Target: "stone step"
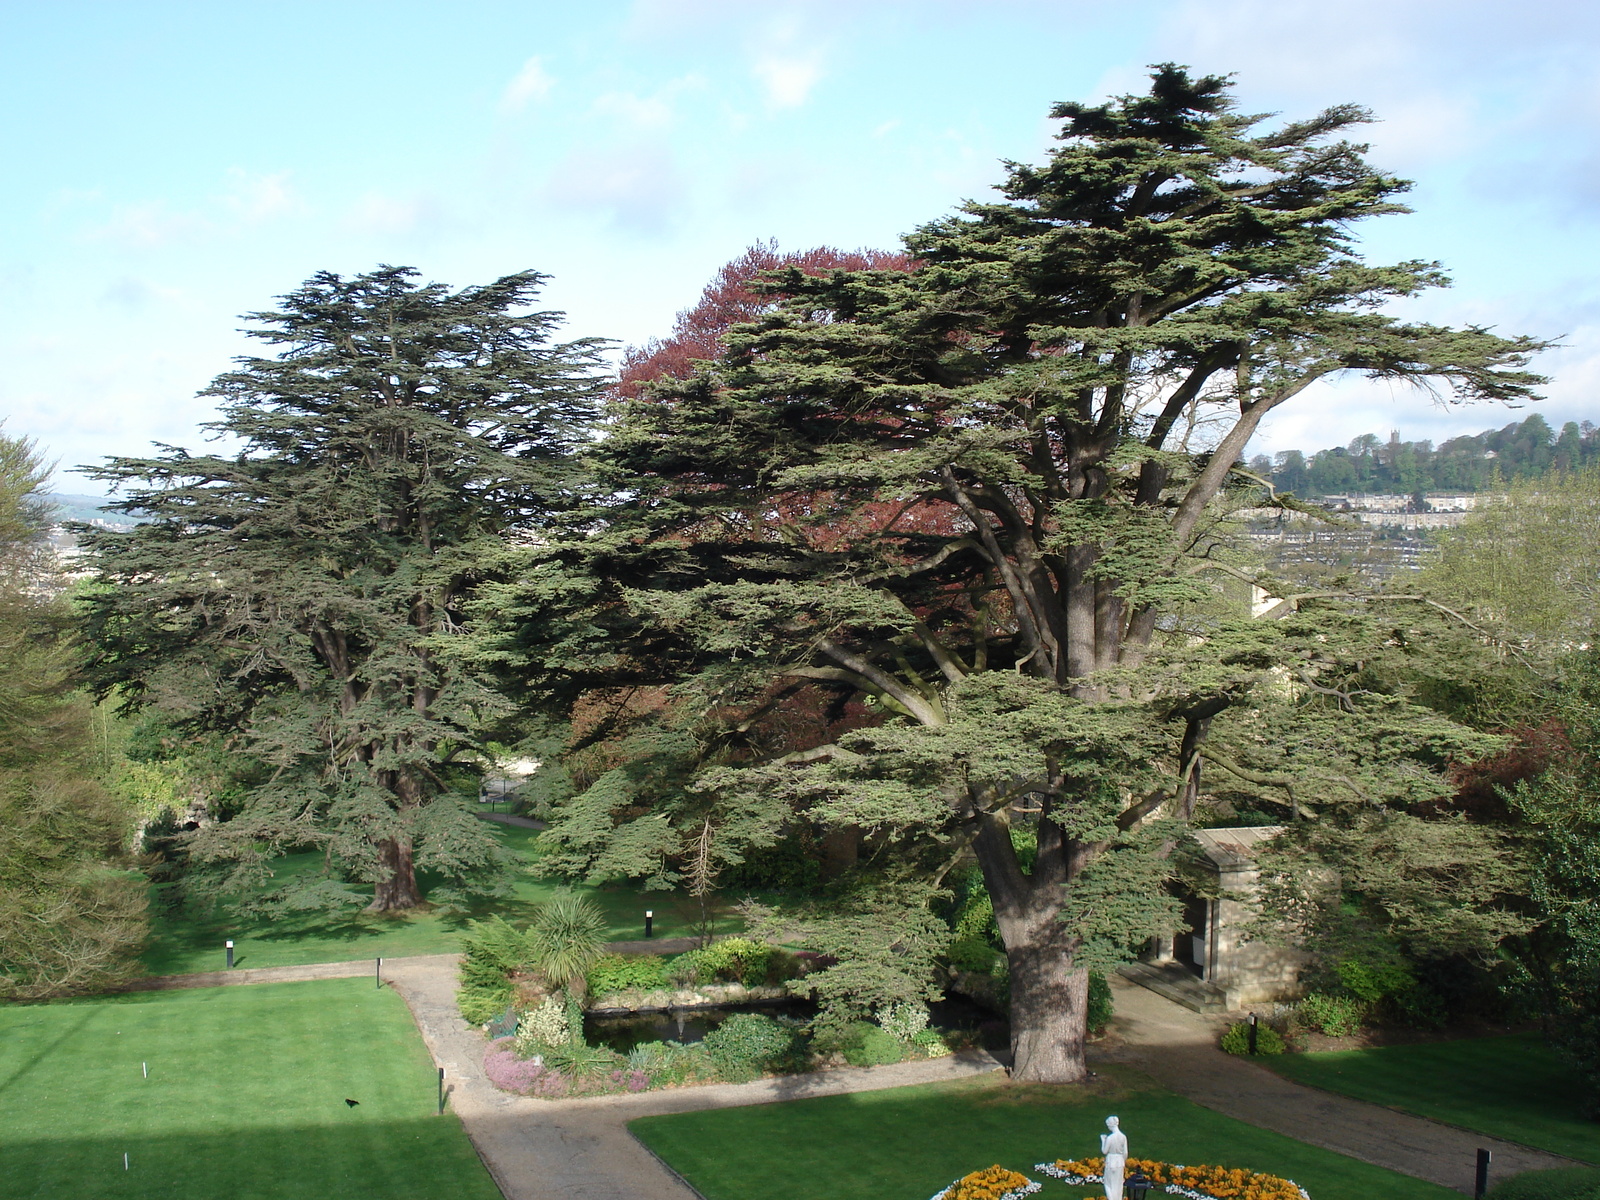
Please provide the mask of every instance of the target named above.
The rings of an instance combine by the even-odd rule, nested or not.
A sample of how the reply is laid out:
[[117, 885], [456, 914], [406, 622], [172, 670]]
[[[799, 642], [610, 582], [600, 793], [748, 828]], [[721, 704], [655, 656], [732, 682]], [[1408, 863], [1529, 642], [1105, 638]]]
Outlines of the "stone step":
[[1120, 966], [1119, 972], [1123, 977], [1148, 989], [1192, 1011], [1203, 1014], [1224, 1013], [1230, 1010], [1224, 990], [1199, 978], [1182, 966], [1135, 962]]

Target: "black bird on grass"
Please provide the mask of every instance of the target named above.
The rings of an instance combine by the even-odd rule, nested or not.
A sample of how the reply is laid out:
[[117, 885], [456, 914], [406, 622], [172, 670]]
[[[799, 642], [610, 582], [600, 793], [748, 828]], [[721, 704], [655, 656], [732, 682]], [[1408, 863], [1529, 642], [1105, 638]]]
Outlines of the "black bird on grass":
[[347, 1097], [344, 1101], [348, 1107], [353, 1107], [358, 1106], [359, 1101], [348, 1098]]

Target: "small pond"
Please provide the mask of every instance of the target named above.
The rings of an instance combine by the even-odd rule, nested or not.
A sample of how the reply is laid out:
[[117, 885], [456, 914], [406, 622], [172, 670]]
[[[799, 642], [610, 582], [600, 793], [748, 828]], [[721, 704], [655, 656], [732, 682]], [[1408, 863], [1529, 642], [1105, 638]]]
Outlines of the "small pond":
[[[668, 1040], [686, 1044], [699, 1041], [712, 1029], [734, 1013], [754, 1012], [806, 1020], [815, 1015], [816, 1005], [805, 999], [690, 1008], [662, 1011], [585, 1017], [585, 1040], [624, 1053], [643, 1043]], [[1009, 1031], [1005, 1021], [962, 995], [950, 995], [929, 1005], [933, 1028], [949, 1031], [976, 1031], [984, 1048], [999, 1049], [1009, 1045]]]

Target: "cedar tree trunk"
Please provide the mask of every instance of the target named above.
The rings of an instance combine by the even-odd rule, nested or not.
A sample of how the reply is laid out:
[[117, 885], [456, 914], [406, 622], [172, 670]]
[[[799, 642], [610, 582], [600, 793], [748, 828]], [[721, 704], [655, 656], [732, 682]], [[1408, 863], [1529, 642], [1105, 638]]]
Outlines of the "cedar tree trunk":
[[994, 908], [997, 925], [1006, 949], [1010, 979], [1011, 1077], [1019, 1081], [1058, 1084], [1081, 1083], [1087, 1076], [1084, 1054], [1087, 1011], [1087, 969], [1074, 961], [1079, 941], [1060, 917], [1070, 861], [1081, 856], [1069, 852], [1076, 849], [1047, 818], [1040, 820], [1037, 857], [1032, 875], [1022, 873], [1006, 822], [992, 815], [979, 817], [979, 830], [974, 846]]
[[417, 908], [422, 900], [417, 884], [413, 860], [413, 845], [409, 837], [395, 837], [381, 840], [378, 845], [379, 860], [385, 875], [376, 881], [374, 900], [368, 907], [369, 911], [385, 912]]

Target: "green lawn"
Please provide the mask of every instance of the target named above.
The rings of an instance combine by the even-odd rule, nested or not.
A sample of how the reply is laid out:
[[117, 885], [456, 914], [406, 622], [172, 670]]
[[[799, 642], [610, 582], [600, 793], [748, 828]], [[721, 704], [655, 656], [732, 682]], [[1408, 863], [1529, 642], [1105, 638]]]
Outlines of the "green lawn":
[[1600, 1124], [1584, 1119], [1578, 1108], [1581, 1085], [1577, 1077], [1534, 1035], [1514, 1035], [1346, 1051], [1286, 1055], [1260, 1060], [1289, 1079], [1363, 1100], [1386, 1105], [1509, 1140], [1589, 1162], [1600, 1162]]
[[[560, 884], [527, 876], [517, 881], [513, 898], [485, 903], [469, 914], [448, 916], [425, 912], [409, 916], [383, 916], [354, 911], [330, 915], [321, 912], [273, 919], [236, 917], [220, 912], [208, 915], [185, 911], [176, 916], [155, 912], [152, 939], [143, 956], [144, 967], [152, 976], [223, 969], [225, 962], [224, 942], [231, 938], [235, 944], [238, 968], [296, 965], [352, 959], [445, 953], [459, 950], [459, 936], [470, 919], [496, 912], [519, 924]], [[612, 940], [642, 939], [644, 910], [655, 911], [654, 934], [665, 939], [691, 934], [698, 920], [698, 903], [682, 893], [645, 892], [625, 886], [578, 887], [606, 912]], [[534, 830], [496, 825], [495, 834], [532, 864]], [[285, 875], [321, 870], [321, 856], [310, 852], [280, 859], [278, 870]], [[725, 914], [718, 923], [720, 933], [733, 930], [734, 920]]]
[[328, 1200], [499, 1200], [499, 1194], [453, 1114], [436, 1115], [436, 1070], [399, 995], [363, 980], [330, 981], [201, 989], [0, 1008], [0, 1195], [53, 1200], [148, 1198], [152, 1200]]
[[1402, 1196], [1410, 1200], [1460, 1200], [1455, 1192], [1243, 1124], [1155, 1088], [1134, 1076], [1119, 1076], [1091, 1090], [1014, 1087], [992, 1078], [634, 1120], [629, 1128], [709, 1200], [924, 1200], [955, 1178], [997, 1162], [1043, 1182], [1040, 1199], [1101, 1196], [1101, 1189], [1074, 1189], [1032, 1170], [1036, 1162], [1096, 1154], [1105, 1116], [1118, 1114], [1134, 1155], [1182, 1163], [1243, 1167], [1295, 1179], [1316, 1200], [1364, 1200]]

